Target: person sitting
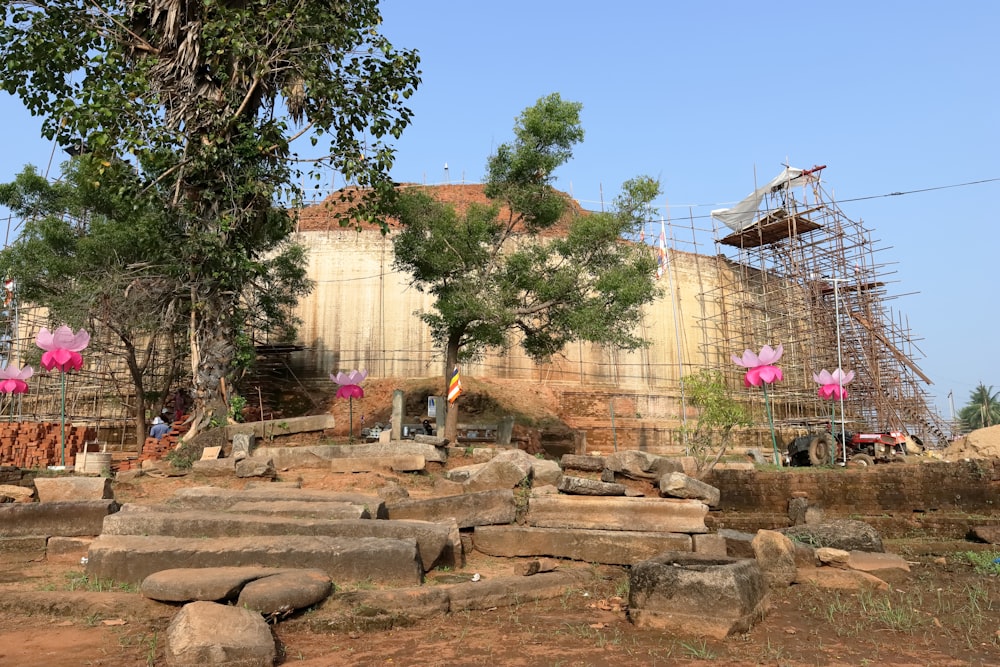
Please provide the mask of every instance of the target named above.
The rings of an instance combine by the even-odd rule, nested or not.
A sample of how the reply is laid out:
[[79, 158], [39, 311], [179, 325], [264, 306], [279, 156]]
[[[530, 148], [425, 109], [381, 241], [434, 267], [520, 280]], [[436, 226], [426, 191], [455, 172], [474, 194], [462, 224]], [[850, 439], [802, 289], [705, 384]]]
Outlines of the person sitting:
[[156, 438], [158, 440], [160, 439], [170, 431], [170, 425], [166, 423], [160, 417], [156, 417], [153, 421], [152, 426], [149, 433], [150, 437]]

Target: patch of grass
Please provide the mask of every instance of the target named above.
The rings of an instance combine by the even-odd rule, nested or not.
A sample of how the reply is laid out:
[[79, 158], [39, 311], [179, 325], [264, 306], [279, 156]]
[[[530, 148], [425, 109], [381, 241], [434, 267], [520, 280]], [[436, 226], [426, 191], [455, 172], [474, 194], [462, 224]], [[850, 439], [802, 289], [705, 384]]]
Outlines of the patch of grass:
[[630, 590], [630, 579], [626, 576], [616, 584], [615, 590], [615, 594], [619, 597], [627, 600]]
[[902, 597], [896, 600], [894, 605], [892, 597], [888, 594], [877, 595], [871, 591], [863, 590], [857, 595], [862, 614], [869, 619], [880, 623], [887, 629], [899, 632], [911, 633], [922, 624], [923, 620], [919, 614], [913, 607], [912, 600]]
[[131, 584], [113, 581], [109, 579], [103, 580], [98, 578], [92, 579], [82, 572], [69, 572], [65, 574], [67, 581], [64, 590], [73, 591], [104, 592], [136, 592], [137, 588]]
[[691, 659], [712, 660], [716, 659], [716, 654], [710, 650], [705, 640], [686, 642], [682, 641], [681, 645], [687, 657]]
[[988, 551], [972, 551], [958, 552], [954, 554], [954, 558], [959, 561], [972, 565], [977, 573], [987, 575], [1000, 575], [1000, 552], [993, 550]]

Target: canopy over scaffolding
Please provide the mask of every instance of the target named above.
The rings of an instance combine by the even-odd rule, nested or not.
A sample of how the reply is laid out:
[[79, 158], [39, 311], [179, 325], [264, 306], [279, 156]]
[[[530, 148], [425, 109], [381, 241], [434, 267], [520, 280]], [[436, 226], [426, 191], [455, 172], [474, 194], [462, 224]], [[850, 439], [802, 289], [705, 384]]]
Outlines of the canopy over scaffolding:
[[[805, 186], [818, 181], [818, 174], [826, 165], [806, 170], [786, 166], [784, 170], [764, 186], [758, 188], [734, 206], [729, 208], [712, 210], [711, 216], [724, 224], [735, 232], [741, 232], [754, 223], [766, 195], [786, 192], [797, 186]], [[772, 212], [765, 210], [765, 215]]]

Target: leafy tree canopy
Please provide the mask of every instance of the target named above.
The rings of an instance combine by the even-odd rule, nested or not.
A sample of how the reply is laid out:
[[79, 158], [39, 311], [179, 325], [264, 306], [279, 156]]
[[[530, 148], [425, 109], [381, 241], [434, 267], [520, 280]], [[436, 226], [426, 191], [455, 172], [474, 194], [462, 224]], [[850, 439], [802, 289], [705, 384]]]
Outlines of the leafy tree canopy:
[[[658, 295], [653, 279], [656, 264], [648, 248], [623, 241], [623, 236], [636, 230], [651, 214], [651, 203], [659, 192], [658, 182], [645, 176], [627, 182], [611, 213], [572, 213], [566, 196], [553, 189], [554, 171], [572, 156], [572, 147], [584, 137], [579, 118], [580, 106], [553, 93], [523, 112], [517, 121], [514, 142], [501, 145], [489, 160], [485, 190], [491, 205], [472, 204], [461, 213], [418, 189], [402, 190], [394, 211], [402, 226], [394, 245], [396, 266], [412, 274], [415, 285], [434, 296], [434, 310], [423, 315], [439, 345], [445, 350], [445, 374], [459, 360], [511, 345], [511, 334], [531, 357], [541, 361], [559, 352], [571, 341], [580, 340], [631, 350], [645, 343], [635, 332], [643, 307]], [[454, 436], [453, 411], [449, 411], [446, 438]]]
[[[3, 4], [0, 37], [0, 86], [19, 97], [32, 113], [43, 116], [43, 133], [63, 145], [110, 163], [130, 164], [138, 181], [130, 194], [154, 195], [160, 200], [166, 226], [180, 233], [172, 249], [186, 270], [183, 282], [192, 305], [190, 345], [197, 417], [190, 434], [211, 420], [210, 410], [221, 407], [221, 391], [232, 378], [235, 335], [246, 320], [244, 295], [261, 276], [260, 264], [293, 230], [293, 220], [279, 203], [296, 190], [298, 165], [310, 164], [313, 177], [326, 180], [324, 169], [332, 169], [377, 194], [363, 203], [373, 207], [392, 192], [388, 176], [394, 153], [389, 141], [399, 136], [412, 117], [405, 103], [420, 81], [416, 52], [396, 49], [377, 31], [381, 21], [377, 0], [332, 3], [315, 0], [280, 0], [271, 2], [170, 0], [16, 1]], [[302, 137], [323, 157], [300, 163], [291, 143]]]

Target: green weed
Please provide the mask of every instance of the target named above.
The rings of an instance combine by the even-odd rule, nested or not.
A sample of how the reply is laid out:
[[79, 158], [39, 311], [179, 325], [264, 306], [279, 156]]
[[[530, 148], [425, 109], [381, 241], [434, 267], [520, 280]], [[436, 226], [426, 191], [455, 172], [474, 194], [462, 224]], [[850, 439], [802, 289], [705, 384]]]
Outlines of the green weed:
[[705, 640], [701, 640], [697, 642], [681, 642], [681, 646], [684, 650], [687, 657], [691, 659], [712, 660], [716, 659], [716, 654], [710, 650]]

